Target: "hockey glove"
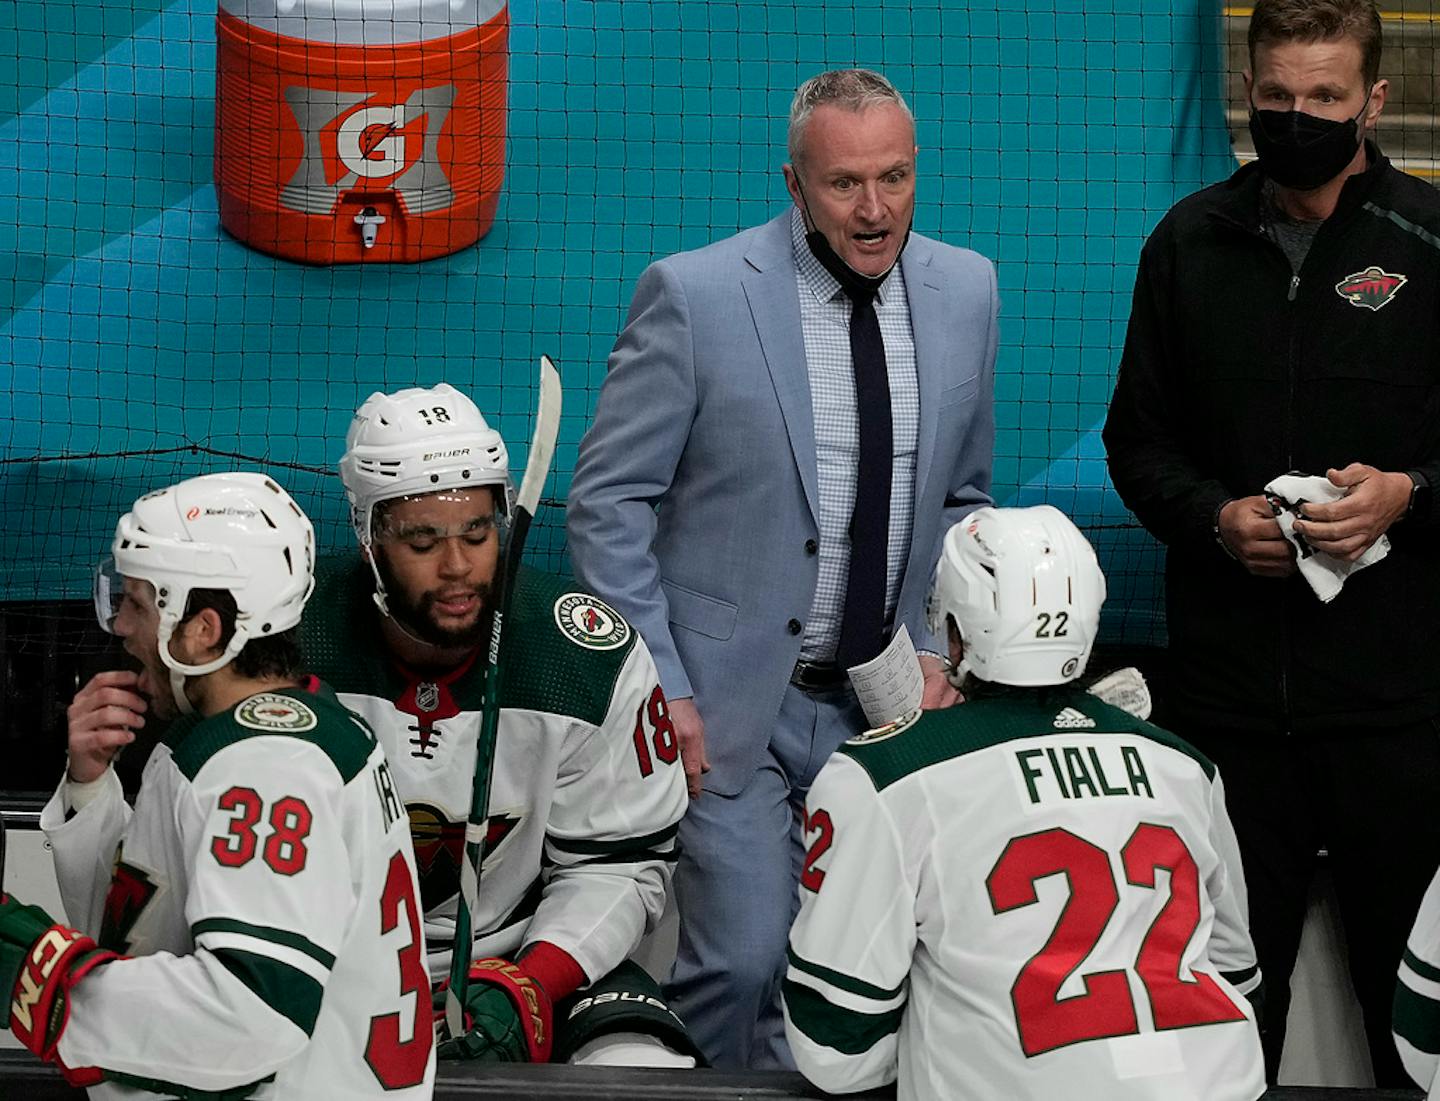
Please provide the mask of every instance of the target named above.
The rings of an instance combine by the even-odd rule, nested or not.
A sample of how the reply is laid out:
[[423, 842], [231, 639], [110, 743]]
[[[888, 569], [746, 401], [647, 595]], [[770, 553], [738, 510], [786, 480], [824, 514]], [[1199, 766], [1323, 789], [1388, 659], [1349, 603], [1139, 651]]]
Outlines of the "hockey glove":
[[42, 909], [0, 894], [0, 989], [9, 998], [8, 1025], [23, 1045], [45, 1061], [57, 1061], [56, 1051], [69, 1015], [69, 993], [76, 983], [95, 967], [120, 957], [115, 953], [99, 949], [93, 940], [77, 931], [58, 924]]
[[544, 988], [519, 965], [500, 958], [488, 958], [472, 962], [464, 1007], [466, 1032], [459, 1038], [446, 1038], [442, 1029], [442, 1040], [437, 1049], [438, 1057], [486, 1062], [548, 1062], [551, 1054], [553, 1014], [551, 1000]]

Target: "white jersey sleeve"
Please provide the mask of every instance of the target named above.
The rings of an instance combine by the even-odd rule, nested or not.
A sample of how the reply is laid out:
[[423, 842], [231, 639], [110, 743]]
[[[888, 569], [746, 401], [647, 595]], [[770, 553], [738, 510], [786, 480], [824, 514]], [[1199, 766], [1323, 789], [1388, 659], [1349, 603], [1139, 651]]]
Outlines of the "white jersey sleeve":
[[380, 748], [363, 728], [329, 699], [298, 692], [256, 694], [228, 714], [207, 719], [174, 745], [158, 745], [148, 763], [106, 904], [103, 939], [130, 956], [105, 965], [76, 985], [59, 1055], [72, 1068], [96, 1068], [104, 1079], [91, 1098], [129, 1097], [137, 1090], [187, 1096], [206, 1091], [234, 1091], [236, 1097], [428, 1098], [435, 1069], [430, 1004], [408, 824]]
[[662, 915], [672, 873], [678, 824], [688, 804], [678, 741], [650, 652], [638, 639], [618, 675], [608, 708], [600, 726], [576, 723], [565, 738], [547, 823], [544, 850], [549, 869], [541, 902], [525, 936], [526, 944], [544, 940], [567, 950], [592, 982], [625, 960]]
[[856, 1092], [896, 1080], [898, 1033], [908, 994], [907, 981], [917, 940], [914, 902], [917, 892], [893, 823], [865, 771], [847, 756], [835, 755], [823, 767], [808, 795], [805, 825], [808, 850], [802, 870], [800, 911], [790, 933], [789, 963], [782, 989], [786, 1031], [798, 1068], [817, 1086], [830, 1092]]
[[149, 1080], [160, 1065], [167, 1080], [204, 1090], [232, 1089], [266, 1078], [306, 1046], [354, 898], [336, 802], [341, 785], [321, 750], [298, 740], [249, 739], [214, 754], [191, 783], [174, 783], [174, 811], [182, 851], [190, 861], [184, 912], [195, 947], [190, 954], [157, 953], [107, 964], [76, 988], [73, 1015], [60, 1049], [65, 1062]]
[[1240, 993], [1250, 997], [1261, 987], [1262, 978], [1248, 925], [1248, 896], [1238, 844], [1226, 807], [1222, 776], [1217, 771], [1211, 784], [1210, 797], [1210, 843], [1219, 858], [1203, 885], [1215, 910], [1208, 948], [1209, 961], [1223, 978]]
[[1440, 872], [1436, 873], [1425, 894], [1400, 964], [1394, 1006], [1393, 1029], [1396, 1046], [1406, 1070], [1432, 1100], [1440, 1097]]
[[123, 832], [131, 817], [131, 809], [124, 797], [120, 780], [112, 767], [97, 782], [99, 791], [90, 802], [72, 814], [65, 796], [68, 781], [64, 779], [41, 812], [40, 825], [51, 847], [58, 884], [68, 924], [92, 936], [100, 934], [104, 906], [111, 879], [112, 867]]

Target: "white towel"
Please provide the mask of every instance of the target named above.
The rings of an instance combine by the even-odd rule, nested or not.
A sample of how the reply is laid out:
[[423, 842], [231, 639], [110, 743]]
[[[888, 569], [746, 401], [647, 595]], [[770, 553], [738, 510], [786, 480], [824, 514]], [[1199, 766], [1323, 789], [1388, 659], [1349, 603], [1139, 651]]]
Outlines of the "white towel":
[[1358, 559], [1351, 562], [1314, 549], [1294, 527], [1295, 519], [1303, 519], [1299, 512], [1305, 504], [1328, 504], [1345, 497], [1346, 490], [1333, 484], [1325, 477], [1291, 473], [1275, 478], [1264, 488], [1282, 532], [1295, 548], [1297, 563], [1302, 575], [1322, 602], [1330, 602], [1340, 591], [1350, 575], [1385, 558], [1391, 548], [1388, 537], [1383, 535]]

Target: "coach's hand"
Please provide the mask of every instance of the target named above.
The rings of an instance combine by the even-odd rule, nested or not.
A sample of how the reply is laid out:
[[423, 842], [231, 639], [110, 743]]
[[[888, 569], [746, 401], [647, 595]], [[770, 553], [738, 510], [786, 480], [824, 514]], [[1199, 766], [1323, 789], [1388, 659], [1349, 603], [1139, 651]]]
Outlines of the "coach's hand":
[[77, 694], [67, 710], [68, 725], [69, 779], [78, 783], [89, 783], [103, 775], [118, 751], [135, 739], [135, 730], [145, 724], [144, 713], [149, 705], [137, 689], [139, 674], [128, 671], [108, 671], [96, 674]]
[[670, 717], [678, 738], [689, 798], [696, 799], [702, 794], [703, 775], [710, 770], [710, 763], [706, 754], [704, 724], [692, 697], [669, 699]]
[[1364, 554], [1394, 522], [1404, 516], [1410, 506], [1413, 484], [1408, 474], [1400, 472], [1383, 472], [1371, 466], [1352, 463], [1343, 469], [1330, 469], [1326, 475], [1333, 485], [1347, 488], [1347, 494], [1340, 500], [1327, 504], [1305, 504], [1302, 510], [1303, 520], [1296, 523], [1295, 528], [1315, 549], [1348, 561], [1354, 561]]
[[1285, 538], [1269, 504], [1262, 494], [1231, 500], [1221, 509], [1218, 519], [1219, 534], [1226, 548], [1252, 574], [1263, 577], [1286, 577], [1295, 571], [1295, 565], [1292, 546]]
[[924, 678], [924, 685], [921, 707], [926, 710], [943, 709], [961, 702], [963, 698], [959, 690], [952, 685], [946, 675], [946, 665], [939, 656], [928, 654], [919, 654], [918, 658]]

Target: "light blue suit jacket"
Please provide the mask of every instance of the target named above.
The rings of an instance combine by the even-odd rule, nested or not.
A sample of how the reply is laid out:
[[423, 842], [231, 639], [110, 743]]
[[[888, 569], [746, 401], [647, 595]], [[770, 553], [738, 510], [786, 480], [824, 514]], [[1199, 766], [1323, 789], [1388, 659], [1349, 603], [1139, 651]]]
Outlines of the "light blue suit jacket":
[[[763, 226], [651, 265], [638, 282], [628, 319], [612, 353], [592, 426], [581, 443], [567, 508], [568, 545], [580, 583], [622, 611], [649, 644], [669, 697], [693, 696], [706, 728], [709, 790], [731, 795], [746, 784], [762, 758], [802, 642], [791, 621], [804, 624], [815, 592], [819, 567], [806, 542], [817, 539], [817, 450], [788, 212]], [[895, 616], [919, 646], [941, 650], [925, 627], [923, 603], [945, 530], [970, 511], [989, 502], [994, 427], [992, 402], [998, 303], [993, 265], [975, 253], [913, 235], [901, 257], [915, 342], [920, 401], [913, 532]]]

